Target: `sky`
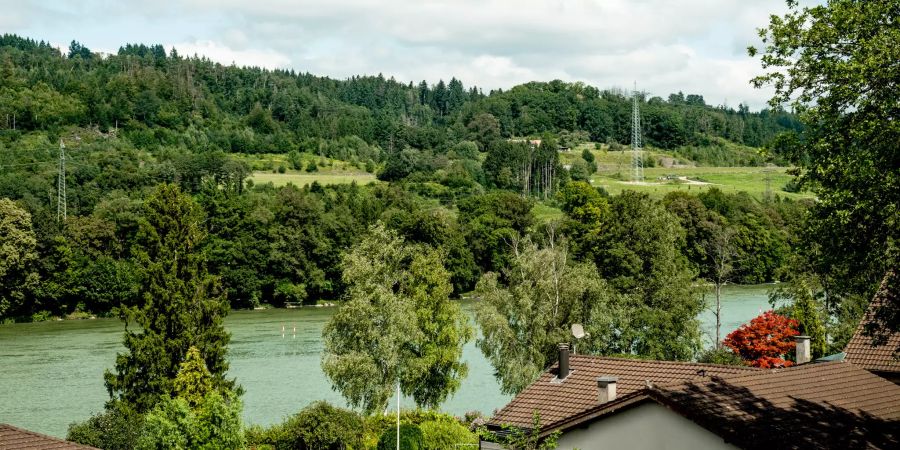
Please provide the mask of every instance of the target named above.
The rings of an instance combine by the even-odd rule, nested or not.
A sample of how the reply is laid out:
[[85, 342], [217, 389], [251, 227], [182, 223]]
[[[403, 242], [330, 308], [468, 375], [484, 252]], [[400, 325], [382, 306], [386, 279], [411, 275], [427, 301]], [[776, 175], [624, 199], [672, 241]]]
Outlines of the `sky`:
[[459, 78], [467, 88], [475, 84], [486, 92], [531, 81], [579, 81], [601, 88], [630, 88], [636, 82], [639, 90], [664, 97], [673, 92], [702, 94], [709, 104], [735, 107], [742, 102], [754, 109], [762, 108], [772, 93], [769, 89], [753, 89], [748, 80], [762, 72], [758, 59], [747, 57], [746, 46], [760, 44], [756, 29], [767, 25], [769, 15], [786, 12], [785, 0], [402, 0], [316, 0], [181, 0], [94, 0], [56, 1], [0, 0], [0, 33], [13, 33], [65, 47], [74, 39], [94, 51], [113, 53], [124, 43], [161, 44], [184, 55], [202, 55], [220, 63], [288, 69], [341, 79], [356, 75], [383, 75], [403, 82]]

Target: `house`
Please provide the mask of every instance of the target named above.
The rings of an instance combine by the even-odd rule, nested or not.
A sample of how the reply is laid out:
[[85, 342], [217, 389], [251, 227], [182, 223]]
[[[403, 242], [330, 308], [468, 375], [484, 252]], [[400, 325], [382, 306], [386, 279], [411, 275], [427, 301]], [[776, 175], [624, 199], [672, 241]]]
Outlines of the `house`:
[[38, 449], [57, 450], [99, 450], [97, 448], [78, 444], [56, 438], [0, 423], [0, 449], [5, 450], [34, 450]]
[[[643, 449], [683, 449], [870, 448], [900, 448], [900, 386], [848, 361], [801, 364], [793, 367], [767, 370], [735, 366], [581, 356], [569, 357], [567, 345], [561, 343], [559, 362], [518, 395], [488, 422], [488, 428], [501, 436], [511, 427], [529, 430], [537, 413], [541, 437], [559, 431], [558, 448], [587, 450], [604, 448]], [[801, 337], [796, 345], [801, 359], [808, 358], [809, 337]], [[482, 449], [501, 448], [495, 443], [482, 441]]]
[[894, 304], [896, 309], [900, 309], [900, 275], [894, 269], [887, 273], [873, 299], [864, 317], [844, 351], [844, 360], [848, 361], [871, 372], [900, 385], [900, 361], [894, 355], [894, 351], [900, 347], [900, 332], [895, 332], [887, 336], [884, 342], [873, 347], [871, 337], [865, 335], [865, 326], [877, 321], [876, 312], [882, 306], [888, 304]]

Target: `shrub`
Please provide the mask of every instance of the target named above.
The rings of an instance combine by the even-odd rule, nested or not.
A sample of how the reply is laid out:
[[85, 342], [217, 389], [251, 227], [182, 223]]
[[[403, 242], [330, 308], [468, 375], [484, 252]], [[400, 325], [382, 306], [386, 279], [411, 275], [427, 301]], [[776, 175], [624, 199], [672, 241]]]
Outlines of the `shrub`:
[[[409, 423], [400, 425], [400, 450], [424, 450], [423, 433], [419, 426]], [[387, 429], [382, 434], [377, 447], [378, 450], [395, 450], [397, 447], [397, 442], [396, 429]]]
[[86, 421], [79, 423], [72, 423], [69, 427], [66, 439], [73, 442], [107, 450], [129, 450], [135, 448], [143, 427], [144, 417], [119, 401], [114, 401], [109, 404], [104, 412], [94, 415]]
[[587, 148], [585, 148], [582, 152], [582, 158], [589, 163], [593, 163], [595, 161], [595, 157], [591, 151]]
[[720, 347], [718, 348], [712, 348], [703, 352], [699, 357], [698, 362], [711, 364], [732, 365], [743, 366], [745, 364], [741, 357], [727, 348]]
[[255, 427], [248, 430], [248, 443], [253, 446], [268, 445], [277, 450], [305, 449], [326, 450], [363, 449], [362, 443], [364, 426], [362, 418], [357, 414], [351, 411], [333, 406], [325, 402], [320, 401], [312, 404], [305, 408], [282, 424], [274, 426], [267, 430]]
[[286, 172], [286, 168], [285, 165], [279, 165], [277, 170], [279, 174], [283, 174]]
[[318, 167], [315, 161], [310, 161], [307, 165], [306, 167], [306, 171], [309, 172], [314, 172], [318, 171]]
[[428, 450], [438, 450], [455, 448], [459, 444], [477, 444], [477, 437], [464, 426], [455, 420], [450, 420], [434, 420], [424, 421], [419, 425], [423, 436], [423, 449]]
[[217, 391], [211, 391], [196, 408], [192, 408], [186, 399], [180, 397], [163, 399], [146, 417], [144, 427], [136, 447], [140, 449], [183, 448], [214, 449], [243, 448], [245, 441], [241, 419], [242, 404], [237, 396], [227, 391], [224, 396]]

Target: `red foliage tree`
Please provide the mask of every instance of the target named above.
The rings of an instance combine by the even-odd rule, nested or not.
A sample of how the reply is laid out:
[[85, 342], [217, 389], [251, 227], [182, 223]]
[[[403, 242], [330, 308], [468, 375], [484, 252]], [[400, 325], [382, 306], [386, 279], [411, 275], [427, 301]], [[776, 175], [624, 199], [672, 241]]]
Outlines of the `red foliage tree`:
[[797, 321], [777, 314], [770, 310], [751, 320], [750, 324], [744, 324], [724, 338], [723, 344], [740, 356], [748, 364], [755, 367], [767, 368], [792, 365], [791, 361], [786, 360], [782, 357], [794, 348], [793, 337], [799, 334]]

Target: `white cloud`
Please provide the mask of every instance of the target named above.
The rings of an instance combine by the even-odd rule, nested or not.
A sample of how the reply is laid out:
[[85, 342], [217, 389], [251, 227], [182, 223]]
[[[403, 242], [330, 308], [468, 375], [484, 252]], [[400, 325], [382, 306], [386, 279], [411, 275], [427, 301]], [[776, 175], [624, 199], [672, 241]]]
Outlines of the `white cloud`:
[[166, 47], [174, 47], [182, 56], [204, 56], [211, 60], [222, 64], [229, 65], [233, 63], [239, 66], [261, 67], [270, 69], [283, 68], [289, 66], [291, 62], [291, 58], [272, 50], [247, 49], [243, 50], [235, 50], [223, 44], [208, 40], [201, 40], [196, 42], [172, 44]]
[[[382, 74], [406, 81], [460, 78], [467, 86], [476, 85], [485, 89], [507, 88], [524, 81], [557, 79], [581, 81], [600, 87], [630, 86], [633, 79], [653, 94], [663, 96], [674, 91], [703, 94], [711, 104], [747, 102], [755, 108], [762, 107], [770, 93], [749, 88], [749, 79], [759, 72], [759, 64], [745, 55], [744, 47], [757, 41], [756, 28], [766, 25], [768, 15], [784, 11], [784, 0], [429, 0], [254, 0], [196, 0], [143, 2], [121, 1], [112, 9], [104, 0], [82, 0], [77, 8], [51, 5], [40, 8], [10, 5], [18, 21], [29, 21], [39, 33], [67, 32], [56, 40], [65, 42], [86, 34], [98, 41], [86, 42], [92, 48], [116, 48], [123, 43], [156, 39], [173, 43], [182, 54], [202, 54], [222, 63], [287, 68], [340, 78], [362, 74]], [[106, 32], [108, 23], [119, 24]]]

